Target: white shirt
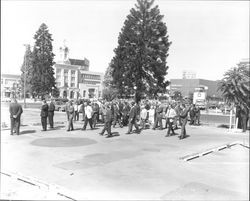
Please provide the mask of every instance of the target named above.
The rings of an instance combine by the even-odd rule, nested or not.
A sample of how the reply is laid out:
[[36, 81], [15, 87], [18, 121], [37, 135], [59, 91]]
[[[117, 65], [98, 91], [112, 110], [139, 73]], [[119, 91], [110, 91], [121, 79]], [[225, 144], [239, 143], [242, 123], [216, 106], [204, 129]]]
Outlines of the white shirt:
[[166, 117], [169, 118], [174, 118], [176, 115], [176, 113], [174, 109], [172, 108], [170, 108], [167, 112]]
[[144, 107], [144, 109], [142, 109], [141, 114], [141, 118], [145, 120], [147, 116], [147, 111]]
[[85, 115], [86, 115], [88, 119], [92, 118], [92, 111], [93, 113], [92, 107], [88, 105], [88, 106], [85, 107]]

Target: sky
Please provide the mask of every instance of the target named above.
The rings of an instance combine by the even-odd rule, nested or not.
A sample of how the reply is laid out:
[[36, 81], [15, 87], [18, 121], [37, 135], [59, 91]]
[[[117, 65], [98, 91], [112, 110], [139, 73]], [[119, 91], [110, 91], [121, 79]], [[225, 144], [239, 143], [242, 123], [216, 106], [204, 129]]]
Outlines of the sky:
[[[53, 50], [54, 54], [58, 55], [59, 47], [63, 45], [64, 39], [69, 49], [69, 58], [82, 59], [87, 58], [90, 62], [90, 70], [104, 73], [114, 54], [113, 50], [117, 47], [118, 35], [131, 8], [135, 7], [136, 0], [94, 0], [90, 1], [86, 0], [71, 1], [67, 0], [62, 1], [58, 0], [54, 1], [50, 0], [44, 1], [9, 1], [3, 0], [1, 3], [1, 73], [20, 74], [20, 68], [22, 64], [25, 50], [24, 44], [34, 45], [33, 37], [41, 24], [45, 23], [48, 27], [53, 39]], [[167, 60], [167, 64], [169, 67], [167, 79], [182, 78], [182, 73], [184, 70], [196, 72], [196, 77], [204, 79], [215, 80], [222, 79], [224, 73], [239, 62], [242, 58], [249, 58], [249, 1], [177, 1], [155, 0], [154, 5], [159, 5], [160, 13], [164, 16], [163, 21], [167, 24], [169, 38], [172, 42]]]

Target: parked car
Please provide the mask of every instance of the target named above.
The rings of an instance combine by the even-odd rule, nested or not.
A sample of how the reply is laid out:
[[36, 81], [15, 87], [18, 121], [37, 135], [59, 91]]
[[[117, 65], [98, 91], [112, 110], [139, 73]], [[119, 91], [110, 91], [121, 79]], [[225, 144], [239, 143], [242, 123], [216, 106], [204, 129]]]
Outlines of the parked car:
[[55, 110], [58, 111], [65, 111], [66, 107], [66, 103], [62, 101], [55, 101]]

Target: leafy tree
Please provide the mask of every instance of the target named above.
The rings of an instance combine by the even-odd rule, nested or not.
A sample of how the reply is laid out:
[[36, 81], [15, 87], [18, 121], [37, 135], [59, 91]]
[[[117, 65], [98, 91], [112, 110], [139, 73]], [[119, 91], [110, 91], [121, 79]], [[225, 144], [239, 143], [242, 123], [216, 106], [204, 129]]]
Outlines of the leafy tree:
[[173, 94], [173, 99], [176, 100], [182, 100], [182, 95], [180, 91], [174, 91]]
[[104, 88], [102, 93], [103, 99], [108, 100], [106, 101], [111, 101], [116, 98], [117, 98], [118, 94], [116, 89], [112, 88]]
[[43, 23], [39, 28], [34, 37], [35, 41], [35, 45], [33, 51], [33, 59], [32, 66], [33, 64], [32, 73], [31, 86], [33, 93], [39, 96], [43, 97], [47, 94], [51, 93], [53, 87], [56, 88], [55, 85], [54, 70], [53, 68], [54, 62], [53, 60], [55, 55], [54, 55], [52, 51], [53, 49], [52, 44], [53, 38], [52, 40], [52, 35], [49, 33], [47, 25]]
[[112, 85], [113, 78], [112, 77], [112, 72], [113, 68], [112, 70], [111, 65], [110, 63], [108, 67], [106, 70], [104, 75], [104, 79], [103, 83], [105, 88], [110, 88]]
[[24, 54], [24, 59], [23, 63], [21, 67], [21, 89], [23, 93], [24, 91], [24, 81], [25, 83], [25, 89], [26, 93], [32, 93], [31, 87], [32, 73], [32, 64], [33, 54], [32, 54], [30, 45], [27, 45], [26, 47], [25, 56]]
[[222, 91], [222, 95], [227, 103], [230, 104], [234, 104], [244, 108], [244, 107], [249, 109], [250, 107], [250, 101], [249, 97], [250, 91], [250, 77], [249, 64], [242, 64], [229, 70], [224, 74], [224, 78], [220, 81], [218, 85], [218, 90]]
[[166, 24], [162, 21], [164, 16], [160, 14], [158, 6], [153, 7], [153, 0], [138, 0], [134, 8], [131, 9], [118, 38], [118, 46], [114, 51], [115, 55], [112, 60], [110, 65], [113, 79], [112, 84], [118, 91], [120, 95], [125, 94], [129, 95], [134, 94], [137, 102], [144, 94], [155, 97], [158, 93], [164, 93], [169, 82], [165, 80], [165, 76], [167, 73], [168, 66], [166, 66], [166, 59], [168, 56], [168, 52], [170, 44], [168, 37]]

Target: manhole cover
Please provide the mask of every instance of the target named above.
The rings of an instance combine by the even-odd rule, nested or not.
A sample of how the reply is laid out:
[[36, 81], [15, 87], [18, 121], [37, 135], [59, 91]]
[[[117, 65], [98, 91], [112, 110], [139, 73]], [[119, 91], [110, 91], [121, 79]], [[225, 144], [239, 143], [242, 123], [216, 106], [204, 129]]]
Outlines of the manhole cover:
[[84, 146], [93, 144], [97, 143], [96, 141], [88, 138], [81, 138], [65, 137], [62, 137], [58, 138], [49, 138], [37, 139], [31, 142], [31, 144], [36, 146], [53, 147], [69, 147], [80, 146]]

